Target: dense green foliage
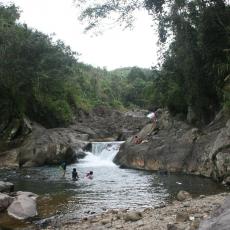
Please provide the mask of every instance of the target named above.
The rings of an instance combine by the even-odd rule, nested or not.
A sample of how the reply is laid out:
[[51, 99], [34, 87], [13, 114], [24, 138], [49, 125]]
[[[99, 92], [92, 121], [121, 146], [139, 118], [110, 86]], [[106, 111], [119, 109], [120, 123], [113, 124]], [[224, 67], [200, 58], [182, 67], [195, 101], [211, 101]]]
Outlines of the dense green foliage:
[[195, 113], [194, 123], [204, 123], [210, 121], [214, 115], [223, 105], [228, 110], [230, 102], [229, 98], [226, 94], [225, 79], [229, 75], [230, 27], [230, 10], [229, 1], [219, 0], [149, 0], [143, 0], [113, 1], [107, 0], [102, 4], [96, 1], [93, 3], [84, 2], [80, 4], [83, 8], [81, 19], [89, 20], [89, 29], [99, 25], [109, 14], [116, 15], [115, 20], [125, 22], [127, 26], [132, 20], [135, 10], [142, 7], [148, 10], [158, 22], [158, 26], [159, 40], [162, 46], [168, 47], [166, 51], [163, 55], [163, 60], [158, 76], [154, 82], [151, 95], [152, 100], [152, 104], [168, 107], [172, 113], [186, 116], [189, 110]]
[[[43, 121], [50, 125], [68, 122], [71, 118], [71, 110], [67, 100], [68, 95], [66, 90], [65, 79], [71, 77], [74, 73], [73, 68], [76, 61], [73, 54], [69, 48], [59, 41], [55, 43], [47, 36], [37, 31], [33, 31], [25, 25], [20, 25], [15, 22], [19, 15], [16, 6], [6, 7], [0, 6], [0, 57], [1, 61], [0, 66], [0, 93], [1, 115], [10, 122], [14, 118], [22, 118], [25, 114], [39, 121]], [[52, 116], [46, 116], [47, 113]]]
[[[170, 7], [170, 11], [166, 13], [162, 8], [158, 14], [161, 19], [161, 25], [164, 29], [160, 37], [163, 43], [169, 32], [172, 32], [172, 41], [168, 50], [165, 54], [161, 77], [159, 80], [164, 86], [167, 85], [167, 89], [168, 99], [162, 103], [169, 107], [172, 112], [186, 114], [188, 106], [196, 113], [196, 120], [204, 123], [211, 120], [216, 112], [221, 108], [223, 101], [223, 90], [224, 80], [228, 73], [220, 70], [220, 66], [229, 63], [225, 50], [230, 47], [230, 8], [222, 1], [184, 1], [174, 1]], [[173, 96], [174, 100], [170, 100]]]
[[148, 102], [145, 88], [152, 84], [152, 75], [150, 70], [142, 70], [138, 68], [127, 68], [125, 76], [121, 74], [122, 70], [109, 72], [104, 69], [97, 68], [77, 62], [75, 55], [71, 50], [60, 41], [54, 42], [52, 38], [40, 32], [32, 30], [25, 25], [18, 24], [16, 21], [19, 17], [19, 11], [14, 5], [8, 6], [0, 5], [0, 108], [1, 112], [0, 117], [1, 124], [0, 131], [4, 131], [15, 119], [20, 120], [26, 116], [48, 127], [53, 127], [67, 125], [82, 111], [87, 112], [93, 107], [99, 105], [104, 105], [119, 108], [126, 106], [146, 106]]

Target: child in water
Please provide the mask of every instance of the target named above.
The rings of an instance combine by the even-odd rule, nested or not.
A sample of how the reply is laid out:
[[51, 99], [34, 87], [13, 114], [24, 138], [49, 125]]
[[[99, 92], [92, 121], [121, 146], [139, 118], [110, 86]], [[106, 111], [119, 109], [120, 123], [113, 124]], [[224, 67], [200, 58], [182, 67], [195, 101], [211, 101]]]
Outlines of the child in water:
[[77, 174], [76, 168], [73, 168], [72, 175], [72, 180], [76, 181], [77, 180], [79, 179], [78, 172]]
[[86, 174], [86, 178], [91, 179], [93, 179], [93, 171], [91, 171]]
[[65, 176], [67, 164], [66, 161], [63, 161], [61, 165], [60, 166], [60, 167], [63, 171], [63, 178]]

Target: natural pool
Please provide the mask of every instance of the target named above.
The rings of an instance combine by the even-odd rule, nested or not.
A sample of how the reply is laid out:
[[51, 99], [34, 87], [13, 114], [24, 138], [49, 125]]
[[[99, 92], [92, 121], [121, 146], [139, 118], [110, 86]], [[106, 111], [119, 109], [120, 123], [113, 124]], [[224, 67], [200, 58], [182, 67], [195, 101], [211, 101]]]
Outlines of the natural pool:
[[[195, 176], [170, 174], [172, 175], [163, 175], [152, 172], [128, 169], [122, 169], [113, 164], [112, 160], [119, 148], [121, 142], [101, 142], [99, 143], [93, 143], [92, 153], [88, 152], [86, 157], [79, 162], [68, 166], [65, 177], [62, 176], [62, 172], [59, 167], [44, 167], [34, 168], [12, 171], [0, 171], [0, 180], [5, 178], [9, 181], [15, 183], [15, 190], [31, 191], [40, 195], [38, 202], [38, 208], [39, 216], [31, 221], [35, 224], [44, 224], [50, 222], [58, 224], [64, 221], [69, 221], [74, 218], [80, 218], [84, 216], [102, 212], [111, 208], [128, 208], [130, 209], [135, 208], [142, 209], [155, 206], [162, 202], [169, 202], [179, 190], [186, 190], [194, 196], [220, 193], [228, 189], [216, 183], [209, 179]], [[0, 213], [0, 229], [14, 229], [17, 227], [23, 227], [28, 226], [28, 222], [16, 221], [9, 217], [4, 213]], [[73, 167], [77, 168], [80, 179], [74, 183], [71, 178], [71, 172]], [[94, 176], [93, 180], [86, 179], [85, 174], [90, 170], [94, 171]]]

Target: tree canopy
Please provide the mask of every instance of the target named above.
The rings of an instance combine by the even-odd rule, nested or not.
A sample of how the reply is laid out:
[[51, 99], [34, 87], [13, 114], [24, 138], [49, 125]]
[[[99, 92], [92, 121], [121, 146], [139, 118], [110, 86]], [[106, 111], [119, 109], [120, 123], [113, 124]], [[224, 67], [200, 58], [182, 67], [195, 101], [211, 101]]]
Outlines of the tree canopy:
[[132, 22], [133, 12], [141, 7], [146, 9], [151, 14], [158, 25], [159, 44], [169, 46], [163, 54], [163, 61], [160, 68], [160, 73], [153, 86], [152, 91], [152, 102], [161, 106], [167, 106], [172, 113], [182, 113], [185, 117], [189, 109], [193, 111], [196, 115], [196, 122], [206, 123], [211, 120], [216, 112], [224, 105], [225, 109], [229, 103], [229, 99], [225, 95], [223, 88], [225, 83], [224, 79], [229, 75], [229, 67], [230, 33], [230, 10], [229, 1], [219, 0], [145, 0], [114, 1], [106, 0], [101, 3], [93, 1], [94, 2], [77, 1], [82, 7], [81, 20], [88, 20], [89, 26], [85, 29], [92, 29], [102, 22], [107, 17], [116, 15], [115, 20], [127, 23]]

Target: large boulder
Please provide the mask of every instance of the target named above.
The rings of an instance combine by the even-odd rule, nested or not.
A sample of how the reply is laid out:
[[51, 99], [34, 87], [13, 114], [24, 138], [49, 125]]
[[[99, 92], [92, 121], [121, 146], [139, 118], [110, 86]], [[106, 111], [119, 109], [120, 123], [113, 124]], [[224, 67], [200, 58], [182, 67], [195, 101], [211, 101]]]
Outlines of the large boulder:
[[75, 150], [81, 149], [89, 143], [85, 141], [87, 139], [86, 135], [80, 134], [74, 130], [69, 128], [65, 128], [47, 129], [36, 124], [33, 127], [33, 132], [30, 136], [24, 143], [19, 152], [17, 160], [18, 160], [20, 166], [27, 167], [36, 166], [40, 166], [46, 164], [58, 164], [64, 160], [68, 163], [74, 162], [76, 158]]
[[230, 228], [230, 197], [227, 197], [223, 205], [215, 211], [211, 217], [211, 218], [208, 219], [200, 223], [199, 230], [229, 230]]
[[36, 201], [37, 195], [29, 192], [19, 192], [18, 195], [8, 208], [7, 210], [8, 214], [9, 215], [17, 219], [22, 220], [32, 217], [36, 216], [37, 214], [37, 208]]
[[114, 162], [122, 167], [134, 168], [157, 171], [180, 172], [211, 177], [219, 181], [227, 181], [230, 174], [230, 120], [226, 121], [224, 117], [220, 116], [212, 123], [203, 129], [202, 130], [191, 126], [181, 121], [175, 119], [166, 111], [161, 111], [158, 115], [158, 129], [151, 131], [149, 123], [138, 133], [135, 134], [142, 139], [142, 144], [135, 144], [130, 137], [121, 147], [118, 153], [114, 158]]
[[13, 202], [13, 198], [6, 194], [0, 193], [0, 212], [4, 210]]

